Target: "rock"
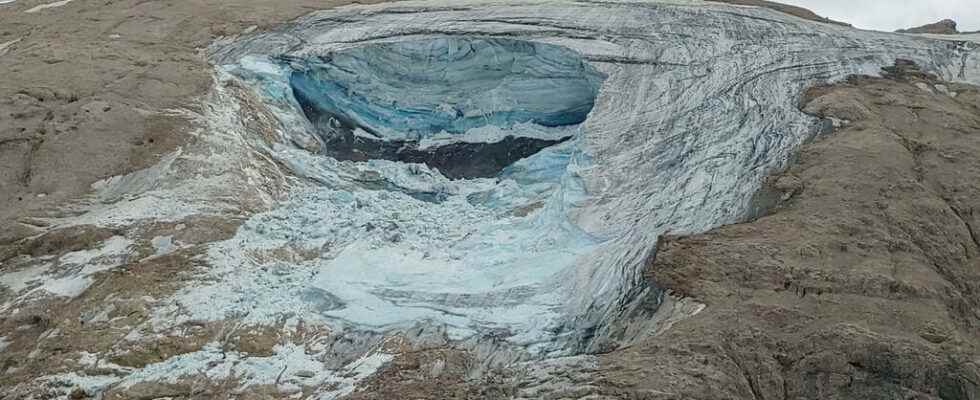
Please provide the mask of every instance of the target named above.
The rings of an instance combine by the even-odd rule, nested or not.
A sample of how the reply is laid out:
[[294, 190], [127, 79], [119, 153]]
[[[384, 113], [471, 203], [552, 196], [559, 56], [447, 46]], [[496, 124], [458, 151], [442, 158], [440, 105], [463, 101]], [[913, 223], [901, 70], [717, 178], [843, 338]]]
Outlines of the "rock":
[[29, 240], [24, 246], [27, 253], [35, 257], [50, 255], [56, 256], [75, 251], [90, 249], [116, 234], [116, 232], [110, 229], [91, 225], [79, 225], [50, 231], [44, 234]]
[[917, 27], [897, 30], [898, 33], [923, 34], [958, 34], [957, 25], [955, 21], [949, 19], [945, 19], [938, 22]]
[[296, 372], [295, 371], [294, 375], [302, 378], [312, 378], [316, 376], [316, 372], [309, 370], [300, 370]]
[[89, 393], [87, 393], [84, 389], [78, 388], [76, 388], [71, 391], [69, 395], [69, 399], [76, 400], [84, 399], [87, 398], [91, 397]]
[[179, 383], [151, 382], [139, 382], [128, 387], [109, 390], [105, 395], [105, 400], [150, 400], [165, 397], [184, 397], [192, 394], [192, 389], [191, 384], [183, 382]]

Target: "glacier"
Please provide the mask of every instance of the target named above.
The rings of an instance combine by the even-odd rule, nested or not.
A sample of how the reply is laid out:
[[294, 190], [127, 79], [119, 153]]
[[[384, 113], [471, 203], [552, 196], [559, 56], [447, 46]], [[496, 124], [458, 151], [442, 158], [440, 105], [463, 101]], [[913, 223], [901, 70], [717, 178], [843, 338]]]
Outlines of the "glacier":
[[[354, 6], [313, 13], [283, 28], [215, 44], [211, 60], [255, 94], [276, 121], [268, 151], [295, 175], [317, 183], [290, 190], [286, 200], [251, 218], [226, 248], [217, 245], [212, 264], [236, 266], [210, 271], [215, 283], [186, 290], [180, 302], [191, 316], [215, 319], [234, 307], [249, 307], [250, 318], [271, 319], [289, 309], [302, 318], [357, 331], [394, 332], [425, 324], [455, 340], [502, 341], [531, 356], [575, 354], [613, 348], [654, 330], [664, 318], [701, 308], [684, 306], [641, 275], [660, 235], [692, 233], [751, 218], [757, 210], [752, 200], [766, 175], [782, 168], [799, 145], [825, 130], [827, 122], [803, 114], [795, 107], [804, 89], [855, 74], [874, 74], [898, 58], [909, 59], [950, 80], [978, 81], [977, 52], [974, 44], [866, 31], [807, 21], [766, 9], [699, 2], [612, 2], [518, 1], [501, 3], [413, 1], [394, 4]], [[293, 244], [313, 252], [309, 261], [249, 262], [236, 253]], [[458, 165], [484, 164], [508, 151], [490, 170], [460, 172]], [[263, 271], [273, 263], [281, 272], [271, 276]]]
[[[652, 335], [705, 307], [650, 283], [643, 273], [661, 235], [694, 233], [753, 218], [759, 211], [754, 198], [768, 175], [781, 169], [803, 143], [826, 131], [830, 123], [802, 113], [796, 105], [805, 89], [856, 74], [878, 75], [880, 68], [905, 58], [948, 80], [980, 84], [980, 47], [976, 43], [867, 31], [804, 20], [767, 9], [696, 1], [615, 1], [527, 0], [498, 2], [429, 0], [350, 6], [315, 12], [282, 26], [221, 39], [207, 49], [217, 85], [191, 117], [201, 126], [195, 142], [149, 169], [100, 182], [87, 212], [58, 223], [127, 226], [148, 221], [180, 221], [190, 215], [231, 215], [244, 221], [231, 239], [212, 242], [198, 259], [197, 275], [172, 296], [155, 301], [152, 320], [126, 337], [153, 337], [185, 323], [232, 320], [245, 325], [323, 327], [312, 370], [345, 370], [364, 358], [389, 359], [378, 348], [394, 335], [422, 345], [455, 345], [476, 351], [487, 363], [533, 362], [618, 348], [643, 335]], [[205, 349], [128, 374], [157, 377], [160, 371], [192, 371], [186, 363], [209, 365], [218, 353]], [[297, 344], [283, 344], [283, 356], [251, 362], [265, 383], [265, 364], [301, 353]], [[163, 236], [153, 240], [154, 252], [178, 252], [185, 244]]]

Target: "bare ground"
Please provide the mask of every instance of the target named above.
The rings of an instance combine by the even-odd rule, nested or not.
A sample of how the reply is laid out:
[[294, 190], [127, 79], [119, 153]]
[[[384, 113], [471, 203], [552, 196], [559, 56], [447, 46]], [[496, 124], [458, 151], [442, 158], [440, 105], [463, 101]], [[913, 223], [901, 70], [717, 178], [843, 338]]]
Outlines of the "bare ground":
[[292, 0], [270, 2], [261, 0], [203, 1], [174, 1], [110, 0], [101, 2], [77, 1], [31, 13], [24, 12], [45, 2], [22, 0], [0, 6], [0, 123], [0, 227], [0, 241], [19, 230], [12, 220], [29, 214], [48, 213], [57, 206], [88, 191], [92, 182], [152, 165], [162, 156], [186, 142], [190, 124], [169, 110], [195, 106], [195, 100], [211, 87], [211, 71], [203, 50], [216, 38], [236, 35], [247, 29], [260, 29], [289, 20], [313, 10], [351, 3], [345, 0], [324, 1]]

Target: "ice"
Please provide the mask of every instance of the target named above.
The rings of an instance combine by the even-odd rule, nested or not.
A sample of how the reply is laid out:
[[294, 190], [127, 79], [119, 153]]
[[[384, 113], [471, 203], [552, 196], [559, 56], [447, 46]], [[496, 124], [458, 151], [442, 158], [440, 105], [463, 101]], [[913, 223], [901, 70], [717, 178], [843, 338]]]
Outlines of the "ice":
[[559, 46], [512, 39], [446, 36], [424, 39], [372, 44], [331, 53], [326, 57], [313, 57], [288, 60], [294, 71], [290, 74], [289, 83], [310, 120], [316, 124], [322, 113], [350, 121], [385, 138], [405, 138], [428, 137], [441, 131], [457, 134], [488, 125], [509, 128], [515, 124], [531, 122], [548, 127], [574, 125], [583, 122], [593, 107], [602, 75], [569, 49]]
[[62, 0], [54, 2], [40, 5], [33, 7], [25, 11], [25, 13], [35, 13], [47, 9], [65, 6], [73, 0]]
[[[314, 13], [282, 27], [219, 42], [209, 49], [217, 83], [196, 117], [198, 142], [169, 156], [151, 169], [99, 182], [93, 204], [73, 222], [109, 226], [179, 220], [192, 215], [234, 216], [245, 221], [232, 238], [208, 244], [196, 278], [172, 296], [155, 301], [152, 324], [126, 336], [136, 341], [188, 321], [234, 320], [249, 325], [315, 326], [351, 342], [343, 357], [370, 355], [377, 338], [403, 334], [416, 327], [475, 348], [515, 351], [513, 359], [571, 355], [613, 348], [662, 329], [705, 308], [691, 301], [674, 299], [643, 275], [660, 235], [693, 233], [751, 218], [751, 200], [766, 176], [784, 166], [798, 146], [816, 135], [825, 123], [798, 111], [798, 102], [805, 88], [856, 74], [874, 74], [897, 58], [910, 59], [947, 80], [980, 83], [980, 58], [975, 44], [858, 30], [799, 19], [766, 9], [697, 2], [468, 1], [464, 0], [358, 5]], [[350, 113], [347, 123], [355, 140], [417, 138], [422, 150], [502, 142], [508, 135], [542, 139], [569, 138], [509, 163], [490, 177], [452, 179], [426, 164], [374, 159], [339, 160], [326, 155], [320, 121], [311, 121], [294, 95], [293, 74], [339, 52], [377, 58], [377, 50], [446, 43], [459, 40], [507, 39], [509, 46], [539, 48], [596, 74], [570, 74], [574, 81], [589, 83], [601, 75], [590, 112], [570, 125], [502, 114], [472, 126], [465, 117], [505, 105], [504, 97], [542, 100], [540, 84], [499, 96], [470, 112], [437, 96], [479, 99], [479, 93], [462, 93], [421, 80], [405, 91], [392, 87], [398, 80], [356, 82], [391, 72], [382, 68], [321, 82], [357, 84], [367, 100], [335, 92], [333, 115]], [[285, 360], [314, 368], [317, 377], [338, 376], [285, 346], [271, 358], [238, 357], [238, 367], [219, 363], [208, 374], [246, 373], [251, 382], [266, 382]], [[216, 360], [217, 347], [172, 358], [125, 379], [129, 382], [183, 374]], [[392, 103], [423, 103], [423, 116], [403, 123], [379, 123]], [[0, 283], [27, 291], [51, 266], [0, 275]], [[101, 269], [93, 255], [82, 252], [62, 259]], [[362, 364], [369, 371], [389, 357], [378, 355]], [[152, 241], [157, 252], [169, 248], [161, 236]], [[410, 133], [398, 131], [399, 126], [425, 127]], [[66, 293], [77, 287], [71, 280], [59, 289]]]
[[[329, 400], [348, 394], [354, 390], [357, 383], [371, 375], [392, 359], [392, 355], [379, 351], [372, 351], [338, 369], [328, 369], [318, 358], [323, 356], [304, 347], [290, 342], [276, 345], [271, 356], [263, 357], [248, 356], [243, 353], [221, 349], [220, 343], [212, 342], [197, 351], [176, 356], [162, 362], [150, 364], [138, 369], [128, 369], [109, 364], [98, 364], [102, 370], [109, 369], [126, 374], [125, 378], [114, 375], [85, 375], [74, 372], [53, 375], [43, 378], [54, 388], [81, 388], [90, 393], [97, 393], [112, 385], [125, 389], [139, 382], [166, 382], [173, 383], [189, 378], [216, 381], [232, 378], [237, 379], [241, 389], [256, 385], [278, 385], [281, 389], [298, 388], [302, 386], [319, 387], [309, 399]], [[79, 362], [84, 365], [94, 366], [97, 362], [93, 354], [83, 353]]]
[[155, 250], [155, 256], [166, 255], [175, 250], [175, 244], [173, 241], [173, 235], [168, 235], [166, 236], [157, 236], [152, 239], [151, 242]]
[[117, 267], [122, 264], [130, 253], [130, 249], [133, 244], [131, 240], [121, 236], [114, 236], [101, 243], [99, 247], [67, 253], [58, 258], [56, 262], [38, 262], [15, 271], [0, 274], [0, 284], [16, 294], [14, 302], [5, 304], [0, 310], [5, 310], [15, 303], [29, 300], [35, 296], [53, 295], [70, 298], [76, 297], [85, 291], [94, 282], [90, 275]]
[[[559, 2], [515, 1], [502, 3], [411, 1], [392, 4], [353, 6], [314, 13], [289, 26], [212, 47], [214, 61], [254, 91], [279, 123], [278, 135], [285, 140], [306, 140], [324, 124], [355, 126], [363, 140], [418, 138], [426, 150], [453, 143], [494, 143], [507, 133], [532, 136], [567, 135], [573, 139], [515, 161], [490, 179], [447, 180], [430, 168], [393, 161], [340, 161], [274, 144], [272, 155], [315, 186], [291, 189], [287, 200], [251, 218], [235, 237], [210, 252], [210, 263], [237, 267], [210, 271], [210, 284], [188, 289], [178, 297], [192, 318], [216, 318], [246, 310], [249, 319], [269, 320], [286, 308], [300, 319], [381, 331], [400, 329], [419, 321], [445, 326], [454, 340], [501, 331], [510, 343], [548, 353], [574, 353], [630, 341], [665, 301], [662, 292], [640, 274], [662, 233], [692, 233], [750, 218], [750, 200], [766, 175], [783, 167], [795, 149], [818, 132], [822, 123], [796, 109], [803, 89], [856, 74], [873, 74], [899, 57], [909, 59], [950, 80], [977, 81], [977, 47], [806, 21], [766, 9], [697, 2]], [[517, 98], [552, 109], [554, 99], [575, 101], [600, 84], [586, 118], [567, 119], [573, 126], [527, 118], [512, 119], [507, 110]], [[584, 84], [564, 97], [546, 84], [516, 84], [522, 80], [502, 72], [504, 84], [472, 65], [511, 65], [515, 53], [543, 56], [513, 71], [536, 70]], [[288, 247], [292, 255], [257, 260], [255, 256]], [[488, 115], [475, 126], [469, 116]], [[322, 120], [319, 111], [340, 121]]]

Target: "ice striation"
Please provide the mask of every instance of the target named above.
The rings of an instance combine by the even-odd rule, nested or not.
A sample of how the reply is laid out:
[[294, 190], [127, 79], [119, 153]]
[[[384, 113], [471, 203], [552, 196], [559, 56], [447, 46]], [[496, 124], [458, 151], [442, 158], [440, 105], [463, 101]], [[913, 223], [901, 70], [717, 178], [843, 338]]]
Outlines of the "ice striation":
[[[639, 273], [661, 233], [692, 233], [751, 217], [752, 199], [764, 176], [782, 167], [795, 148], [822, 130], [824, 122], [802, 114], [795, 106], [804, 88], [855, 74], [874, 74], [897, 58], [910, 59], [951, 80], [977, 80], [976, 53], [972, 45], [866, 31], [806, 21], [765, 9], [696, 2], [529, 2], [497, 4], [418, 2], [352, 7], [314, 13], [283, 29], [254, 35], [214, 46], [214, 60], [256, 91], [280, 122], [281, 142], [307, 143], [313, 131], [324, 159], [277, 154], [293, 164], [295, 173], [326, 183], [252, 219], [266, 231], [240, 231], [257, 243], [282, 235], [325, 250], [305, 268], [317, 277], [292, 286], [288, 302], [318, 316], [379, 330], [426, 321], [447, 326], [459, 339], [493, 333], [533, 353], [575, 353], [615, 346], [648, 328], [665, 295]], [[484, 162], [472, 155], [516, 146], [502, 138], [565, 139], [503, 161], [499, 172], [473, 175], [440, 172]], [[369, 150], [393, 141], [406, 153], [417, 151], [419, 142], [434, 137], [445, 139], [425, 149], [480, 149], [441, 164], [419, 157], [382, 156]], [[355, 179], [334, 181], [337, 159], [350, 160], [376, 178], [367, 184]], [[257, 310], [279, 309], [257, 286], [242, 292]], [[330, 139], [344, 132], [363, 147], [338, 145]], [[362, 158], [337, 156], [336, 150], [360, 152]]]
[[[804, 89], [855, 74], [877, 74], [880, 68], [905, 58], [948, 80], [980, 83], [980, 54], [973, 43], [865, 31], [799, 19], [767, 9], [691, 1], [519, 1], [486, 3], [473, 1], [408, 1], [375, 5], [356, 5], [313, 13], [277, 29], [223, 40], [210, 47], [218, 82], [201, 115], [203, 149], [184, 149], [154, 168], [99, 184], [96, 204], [78, 222], [112, 225], [148, 219], [173, 221], [198, 213], [233, 212], [248, 218], [231, 239], [210, 244], [198, 280], [158, 304], [147, 334], [186, 322], [234, 319], [244, 324], [318, 325], [327, 328], [339, 343], [321, 369], [339, 368], [371, 352], [386, 335], [402, 335], [419, 342], [462, 343], [493, 363], [600, 352], [663, 329], [704, 307], [672, 297], [641, 274], [661, 235], [692, 233], [751, 218], [757, 210], [752, 200], [767, 175], [783, 167], [799, 145], [825, 130], [828, 124], [796, 109]], [[153, 239], [157, 252], [171, 251], [169, 238]]]
[[510, 127], [519, 122], [532, 122], [545, 126], [561, 126], [577, 124], [585, 120], [592, 108], [602, 77], [595, 69], [570, 50], [562, 47], [519, 40], [446, 36], [437, 38], [373, 44], [335, 52], [325, 56], [293, 60], [289, 83], [308, 118], [313, 121], [333, 117], [385, 139], [396, 137], [426, 137], [443, 131], [458, 134], [486, 125]]

